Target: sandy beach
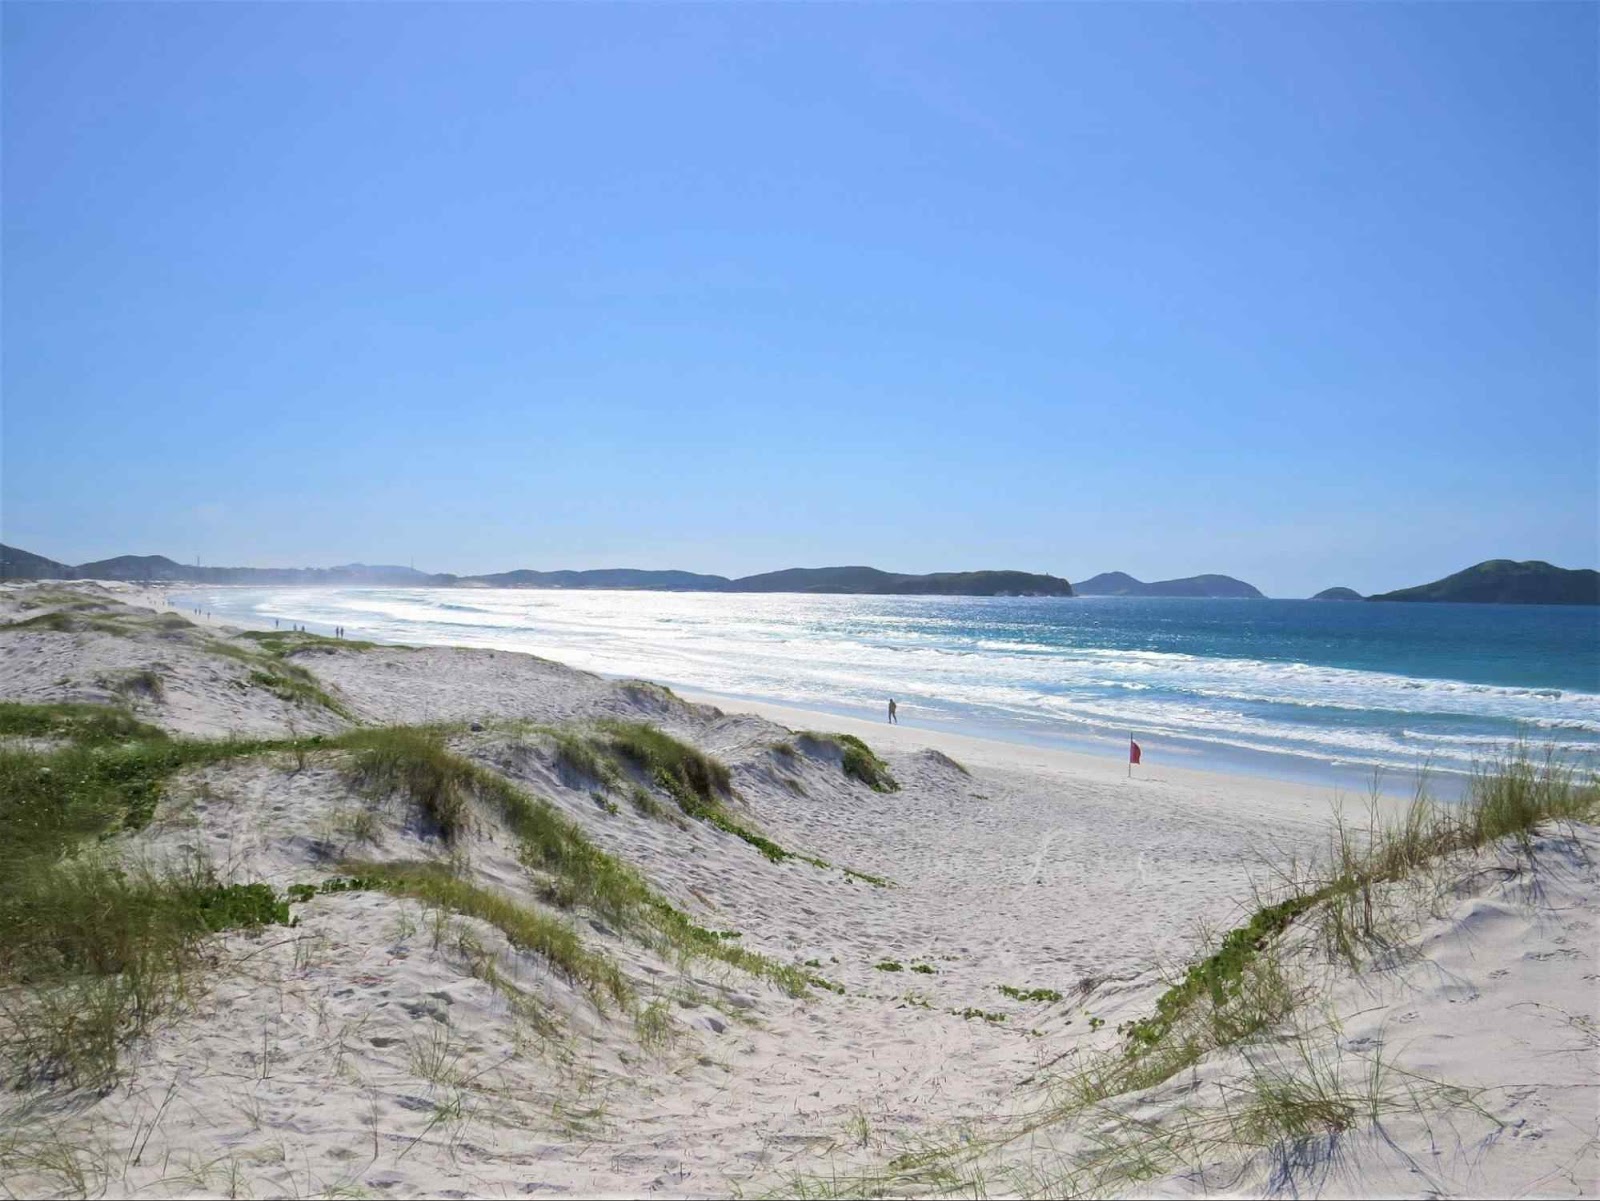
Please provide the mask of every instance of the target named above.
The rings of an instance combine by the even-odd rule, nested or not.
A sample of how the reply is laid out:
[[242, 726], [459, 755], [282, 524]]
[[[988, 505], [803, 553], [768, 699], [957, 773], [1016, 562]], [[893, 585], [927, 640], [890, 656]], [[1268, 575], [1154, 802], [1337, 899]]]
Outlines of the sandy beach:
[[[262, 642], [168, 606], [160, 589], [79, 584], [0, 589], [0, 660], [0, 700], [118, 705], [176, 737], [326, 741], [327, 749], [244, 752], [173, 774], [148, 825], [117, 837], [114, 853], [153, 866], [203, 859], [222, 879], [284, 888], [339, 878], [352, 862], [446, 864], [458, 879], [563, 924], [622, 975], [627, 1000], [599, 998], [485, 918], [375, 887], [317, 895], [294, 907], [298, 925], [216, 934], [201, 987], [126, 1051], [117, 1086], [103, 1091], [34, 1084], [0, 1107], [0, 1154], [8, 1193], [459, 1196], [954, 1193], [1585, 1195], [1600, 1185], [1598, 830], [1585, 824], [1540, 830], [1530, 849], [1496, 845], [1386, 887], [1393, 936], [1362, 968], [1329, 956], [1304, 922], [1288, 927], [1280, 951], [1301, 1001], [1275, 1026], [1133, 1091], [1068, 1101], [1086, 1066], [1125, 1059], [1129, 1024], [1148, 1019], [1182, 968], [1265, 905], [1286, 866], [1323, 851], [1334, 807], [1363, 801], [1307, 785], [1219, 775], [1148, 761], [1129, 776], [1117, 761], [900, 725], [684, 695], [504, 651]], [[539, 800], [706, 931], [812, 981], [795, 996], [776, 977], [651, 940], [591, 909], [553, 905], [513, 831], [482, 798], [448, 846], [401, 794], [376, 796], [351, 782], [350, 730], [437, 725], [450, 754]], [[622, 765], [585, 778], [562, 738], [644, 722], [728, 768], [722, 825], [675, 808], [660, 779]], [[1337, 1120], [1296, 1132], [1242, 1120], [1268, 1080], [1309, 1078], [1363, 1097]], [[879, 791], [849, 771], [850, 744], [805, 732], [863, 739], [894, 784]]]

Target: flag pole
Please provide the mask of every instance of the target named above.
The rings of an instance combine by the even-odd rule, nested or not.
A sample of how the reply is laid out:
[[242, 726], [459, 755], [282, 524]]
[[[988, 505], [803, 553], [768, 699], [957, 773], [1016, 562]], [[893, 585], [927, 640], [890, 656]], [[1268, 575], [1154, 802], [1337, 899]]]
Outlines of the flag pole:
[[1133, 737], [1130, 730], [1129, 735], [1130, 744], [1127, 771], [1127, 778], [1131, 780], [1132, 754]]

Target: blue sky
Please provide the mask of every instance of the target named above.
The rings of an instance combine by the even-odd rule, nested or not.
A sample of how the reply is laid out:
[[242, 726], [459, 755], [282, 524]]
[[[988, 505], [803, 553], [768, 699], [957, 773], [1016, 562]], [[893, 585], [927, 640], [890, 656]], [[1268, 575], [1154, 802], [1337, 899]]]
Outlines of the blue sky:
[[1079, 577], [1116, 568], [1149, 578], [1222, 570], [1283, 596], [1343, 583], [1365, 591], [1413, 584], [1498, 555], [1594, 566], [1597, 553], [1597, 148], [1599, 7], [1585, 4], [1033, 4], [1029, 5], [39, 4], [3, 5], [3, 541], [72, 562], [128, 551], [251, 566], [403, 561], [447, 571], [628, 565], [743, 573], [795, 565], [863, 562], [906, 571], [1009, 566]]

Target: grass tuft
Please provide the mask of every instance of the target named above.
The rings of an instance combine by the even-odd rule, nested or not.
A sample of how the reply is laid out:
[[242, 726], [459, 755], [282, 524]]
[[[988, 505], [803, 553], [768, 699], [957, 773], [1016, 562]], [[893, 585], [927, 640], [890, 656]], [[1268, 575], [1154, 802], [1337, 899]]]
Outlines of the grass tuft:
[[396, 896], [411, 898], [434, 907], [482, 920], [499, 929], [516, 949], [540, 956], [565, 978], [583, 988], [598, 1005], [608, 998], [625, 1008], [631, 1001], [633, 992], [618, 967], [604, 955], [587, 949], [578, 934], [566, 921], [522, 906], [505, 896], [456, 877], [438, 863], [398, 862], [385, 864], [353, 863], [348, 866], [361, 882]]
[[0, 890], [0, 1050], [6, 1078], [18, 1083], [58, 1080], [72, 1085], [99, 1084], [114, 1075], [122, 1048], [189, 995], [191, 980], [201, 969], [203, 940], [221, 930], [291, 923], [288, 904], [263, 884], [221, 884], [204, 866], [162, 875], [129, 871], [98, 855], [83, 855], [60, 865], [41, 860], [11, 864]]
[[703, 818], [720, 811], [723, 803], [732, 796], [731, 778], [728, 768], [718, 760], [648, 724], [612, 720], [599, 723], [612, 751], [669, 793], [686, 815]]
[[849, 734], [808, 732], [799, 735], [800, 749], [808, 750], [820, 747], [831, 747], [839, 752], [841, 769], [845, 775], [866, 785], [876, 792], [887, 793], [898, 791], [899, 786], [886, 765], [861, 738]]
[[478, 779], [470, 764], [448, 751], [441, 731], [420, 727], [391, 727], [351, 732], [339, 740], [341, 746], [356, 751], [347, 773], [350, 783], [377, 798], [401, 794], [413, 800], [426, 820], [446, 843], [454, 844], [470, 830], [470, 798]]

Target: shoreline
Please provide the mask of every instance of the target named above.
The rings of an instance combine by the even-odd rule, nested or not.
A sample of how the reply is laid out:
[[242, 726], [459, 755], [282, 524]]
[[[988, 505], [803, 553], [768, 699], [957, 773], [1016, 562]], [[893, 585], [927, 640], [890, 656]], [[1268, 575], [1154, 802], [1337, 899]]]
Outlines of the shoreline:
[[[965, 764], [1001, 769], [1039, 770], [1075, 780], [1134, 787], [1166, 784], [1225, 791], [1245, 799], [1262, 814], [1321, 819], [1342, 803], [1365, 800], [1371, 788], [1361, 782], [1311, 779], [1313, 772], [1229, 770], [1231, 763], [1215, 767], [1167, 762], [1156, 744], [1141, 743], [1147, 759], [1128, 776], [1125, 749], [1103, 752], [1000, 736], [988, 730], [970, 733], [917, 723], [893, 724], [849, 713], [672, 684], [673, 690], [688, 701], [711, 705], [727, 713], [761, 716], [794, 730], [825, 729], [851, 734], [901, 751], [935, 749]], [[283, 629], [264, 622], [247, 622], [185, 612], [184, 616], [216, 629]], [[140, 586], [139, 603], [158, 609], [171, 597], [160, 585]], [[1396, 771], [1389, 778], [1404, 786], [1381, 789], [1386, 803], [1412, 794], [1414, 785]], [[610, 681], [640, 677], [592, 673]], [[306, 622], [309, 632], [319, 632], [318, 623]], [[433, 644], [471, 650], [458, 644]], [[1280, 806], [1289, 797], [1289, 812]]]
[[[1467, 772], [1425, 766], [1385, 768], [1173, 738], [1135, 734], [1147, 759], [1153, 754], [1163, 769], [1198, 780], [1219, 777], [1254, 785], [1263, 782], [1318, 794], [1332, 803], [1351, 800], [1364, 802], [1375, 793], [1388, 803], [1413, 797], [1425, 779], [1430, 794], [1444, 801], [1460, 801], [1471, 778]], [[917, 724], [915, 703], [901, 702], [902, 716], [908, 709], [913, 719], [907, 729], [921, 731], [926, 740], [951, 739], [962, 745], [994, 744], [994, 751], [974, 753], [983, 762], [1027, 762], [1034, 753], [1051, 762], [1075, 764], [1080, 771], [1125, 777], [1127, 744], [1056, 733], [1049, 742], [1030, 736], [1024, 730], [978, 724], [972, 733], [937, 724]], [[711, 690], [685, 682], [626, 673], [593, 672], [606, 680], [645, 678], [671, 686], [679, 694], [730, 711], [764, 715], [781, 710], [795, 715], [804, 728], [815, 728], [821, 723], [851, 723], [848, 732], [875, 734], [896, 728], [846, 707], [833, 708], [790, 704], [781, 699]], [[190, 612], [182, 605], [173, 606], [187, 618], [216, 629], [264, 630], [283, 629], [294, 622], [279, 624]], [[103, 582], [117, 591], [127, 589], [154, 608], [192, 586]], [[300, 622], [308, 632], [331, 636], [333, 626], [311, 621]], [[387, 645], [407, 645], [357, 630], [351, 637]], [[473, 649], [469, 643], [440, 642], [418, 644]], [[525, 653], [562, 662], [558, 657], [508, 649], [508, 653]]]
[[1162, 791], [1170, 787], [1186, 790], [1223, 791], [1259, 812], [1280, 818], [1316, 820], [1327, 817], [1341, 801], [1353, 799], [1339, 789], [1325, 785], [1149, 761], [1133, 768], [1130, 776], [1123, 758], [949, 731], [912, 724], [904, 725], [694, 690], [674, 689], [685, 700], [714, 706], [725, 712], [759, 716], [795, 731], [814, 730], [852, 734], [876, 748], [902, 753], [933, 749], [968, 767], [988, 771], [1024, 771], [1097, 786], [1126, 788], [1131, 802], [1144, 790]]

